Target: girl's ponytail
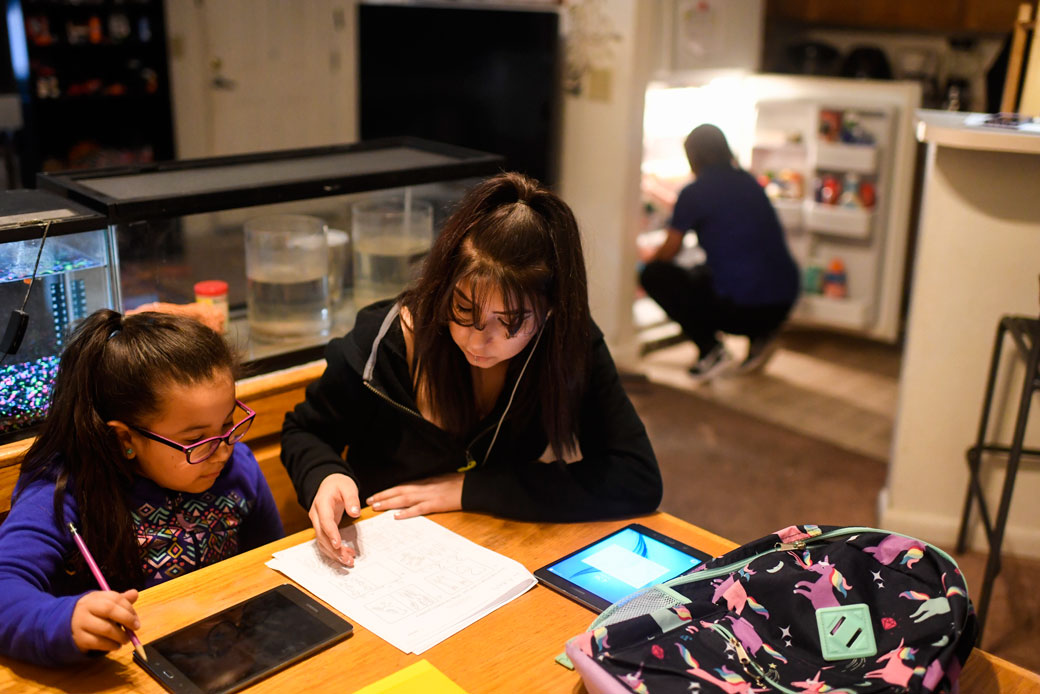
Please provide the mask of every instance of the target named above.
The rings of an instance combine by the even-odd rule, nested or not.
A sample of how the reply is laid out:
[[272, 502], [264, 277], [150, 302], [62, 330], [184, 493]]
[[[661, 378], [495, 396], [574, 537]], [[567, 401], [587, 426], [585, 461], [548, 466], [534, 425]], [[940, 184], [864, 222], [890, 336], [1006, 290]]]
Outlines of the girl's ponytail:
[[[104, 376], [99, 368], [109, 339], [121, 330], [123, 318], [119, 313], [105, 309], [93, 313], [79, 326], [62, 355], [47, 416], [36, 439], [26, 454], [22, 466], [21, 490], [32, 480], [47, 478], [55, 481], [54, 512], [58, 527], [64, 527], [66, 521], [64, 509], [66, 494], [71, 493], [79, 508], [79, 530], [116, 590], [124, 589], [139, 582], [141, 574], [139, 562], [126, 563], [128, 540], [135, 541], [126, 495], [132, 480], [132, 465], [122, 453], [117, 436], [96, 408], [96, 381]], [[78, 556], [72, 555], [72, 563], [79, 569], [86, 568]]]
[[[116, 591], [142, 584], [142, 569], [129, 501], [136, 465], [125, 453], [109, 421], [137, 422], [160, 410], [159, 388], [165, 383], [190, 383], [204, 381], [222, 367], [233, 373], [237, 362], [223, 338], [193, 319], [154, 313], [143, 313], [126, 317], [105, 308], [88, 316], [77, 328], [62, 355], [47, 417], [23, 461], [19, 489], [40, 478], [55, 481], [54, 512], [59, 527], [64, 526], [66, 495], [71, 493], [79, 512], [79, 531]], [[77, 555], [72, 558], [75, 565], [83, 567]]]

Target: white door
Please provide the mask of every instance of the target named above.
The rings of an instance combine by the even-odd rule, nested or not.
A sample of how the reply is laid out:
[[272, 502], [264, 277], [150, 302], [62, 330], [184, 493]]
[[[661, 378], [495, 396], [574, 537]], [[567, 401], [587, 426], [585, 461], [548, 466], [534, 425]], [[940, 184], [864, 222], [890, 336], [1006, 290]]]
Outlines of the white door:
[[166, 6], [177, 152], [180, 159], [345, 143], [356, 140], [355, 0], [170, 0]]

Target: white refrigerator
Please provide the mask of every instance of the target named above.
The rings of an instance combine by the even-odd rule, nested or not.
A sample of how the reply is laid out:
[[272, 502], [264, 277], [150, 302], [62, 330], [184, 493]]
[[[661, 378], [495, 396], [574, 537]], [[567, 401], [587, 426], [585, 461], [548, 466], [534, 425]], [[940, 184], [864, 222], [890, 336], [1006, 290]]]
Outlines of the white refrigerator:
[[[722, 128], [741, 166], [760, 178], [776, 208], [793, 255], [803, 272], [803, 291], [792, 317], [795, 322], [830, 327], [889, 342], [898, 340], [914, 182], [916, 144], [912, 116], [921, 103], [918, 83], [718, 72], [684, 73], [673, 79], [651, 83], [646, 94], [644, 120], [643, 185], [650, 211], [662, 191], [676, 192], [691, 178], [682, 143], [689, 130], [705, 122]], [[666, 218], [667, 211], [658, 211], [657, 220]]]

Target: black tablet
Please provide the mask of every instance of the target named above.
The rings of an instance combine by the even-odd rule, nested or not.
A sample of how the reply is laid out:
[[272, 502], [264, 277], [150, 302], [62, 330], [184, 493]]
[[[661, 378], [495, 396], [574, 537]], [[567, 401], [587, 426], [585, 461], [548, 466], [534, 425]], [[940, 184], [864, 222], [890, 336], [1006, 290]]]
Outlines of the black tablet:
[[534, 572], [535, 577], [545, 585], [573, 599], [596, 612], [602, 612], [606, 607], [637, 590], [691, 572], [712, 556], [639, 524], [630, 524], [620, 530], [578, 550]]
[[189, 694], [225, 694], [237, 691], [279, 670], [284, 668], [349, 635], [353, 629], [352, 625], [294, 586], [283, 584], [144, 645], [148, 661], [144, 663], [135, 652], [134, 659], [170, 692]]

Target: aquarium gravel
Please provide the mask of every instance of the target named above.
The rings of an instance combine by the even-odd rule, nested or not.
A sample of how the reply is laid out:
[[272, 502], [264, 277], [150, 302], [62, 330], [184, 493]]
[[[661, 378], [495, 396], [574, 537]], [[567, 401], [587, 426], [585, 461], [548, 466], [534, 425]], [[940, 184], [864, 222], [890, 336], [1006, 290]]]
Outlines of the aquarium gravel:
[[8, 365], [0, 365], [0, 435], [6, 434], [28, 427], [42, 420], [48, 406], [59, 363], [59, 356], [49, 356], [26, 362]]

